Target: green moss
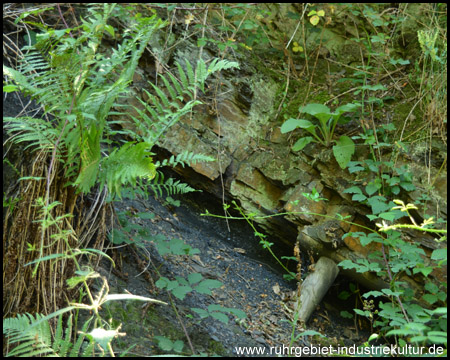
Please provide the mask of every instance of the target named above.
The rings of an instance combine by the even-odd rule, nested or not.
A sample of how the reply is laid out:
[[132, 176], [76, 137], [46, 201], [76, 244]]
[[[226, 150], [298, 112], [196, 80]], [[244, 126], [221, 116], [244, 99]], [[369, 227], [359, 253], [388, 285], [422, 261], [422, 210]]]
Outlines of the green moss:
[[223, 345], [220, 342], [212, 340], [209, 340], [207, 350], [208, 355], [215, 355], [224, 356], [229, 355]]

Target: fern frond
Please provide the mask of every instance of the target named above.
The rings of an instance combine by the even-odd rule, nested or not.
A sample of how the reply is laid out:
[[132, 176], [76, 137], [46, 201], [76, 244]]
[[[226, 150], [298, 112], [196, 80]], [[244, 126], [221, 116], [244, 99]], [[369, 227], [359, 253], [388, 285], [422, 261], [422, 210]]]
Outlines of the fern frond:
[[128, 142], [119, 149], [115, 149], [107, 158], [102, 161], [103, 170], [100, 176], [101, 187], [106, 183], [110, 192], [117, 193], [120, 198], [120, 189], [122, 185], [132, 184], [135, 183], [138, 177], [145, 177], [151, 179], [155, 177], [156, 173], [156, 169], [149, 152], [146, 151], [151, 147], [148, 143], [141, 143], [135, 144], [131, 142]]
[[98, 174], [101, 156], [100, 149], [100, 139], [101, 131], [94, 126], [91, 126], [89, 130], [84, 132], [84, 139], [82, 139], [81, 147], [81, 166], [79, 175], [74, 184], [79, 186], [80, 190], [85, 193], [89, 192], [96, 182]]
[[192, 152], [185, 151], [175, 156], [173, 154], [169, 159], [165, 159], [161, 162], [157, 161], [155, 164], [156, 167], [170, 166], [173, 167], [180, 165], [184, 168], [185, 165], [191, 165], [195, 164], [199, 162], [208, 162], [215, 161], [215, 159], [209, 156], [202, 154], [197, 154]]
[[191, 63], [187, 61], [185, 62], [186, 66], [187, 73], [189, 80], [189, 84], [195, 84], [195, 74], [191, 64], [189, 64]]
[[165, 87], [169, 93], [170, 97], [175, 100], [178, 99], [177, 93], [175, 89], [174, 88], [166, 78], [166, 77], [163, 76], [159, 77], [163, 80]]
[[[143, 141], [153, 144], [157, 142], [169, 128], [175, 124], [185, 115], [192, 110], [195, 105], [202, 104], [197, 100], [193, 100], [196, 87], [205, 92], [205, 82], [209, 75], [217, 71], [230, 68], [239, 67], [238, 63], [225, 60], [214, 59], [211, 63], [208, 68], [202, 59], [198, 61], [195, 73], [191, 64], [187, 60], [185, 63], [186, 70], [176, 61], [179, 76], [179, 80], [169, 73], [170, 82], [164, 75], [159, 75], [163, 82], [167, 93], [163, 92], [160, 88], [153, 84], [149, 83], [155, 94], [152, 94], [144, 88], [144, 91], [148, 98], [147, 103], [138, 97], [137, 99], [145, 109], [143, 110], [134, 107], [134, 109], [139, 115], [139, 119], [132, 115], [129, 115], [142, 133]], [[184, 104], [183, 103], [185, 95], [190, 97], [190, 101]]]
[[231, 61], [226, 60], [224, 59], [220, 60], [216, 57], [211, 63], [208, 68], [208, 76], [213, 73], [224, 70], [232, 68], [236, 68], [239, 69], [239, 63]]
[[173, 86], [176, 90], [178, 95], [176, 98], [181, 101], [183, 100], [183, 97], [184, 91], [182, 87], [179, 82], [172, 74], [168, 73], [168, 75], [170, 78], [173, 84]]
[[203, 59], [200, 59], [197, 64], [196, 73], [196, 77], [197, 81], [196, 84], [200, 89], [203, 92], [205, 92], [204, 87], [205, 81], [208, 75], [205, 62], [204, 63]]
[[179, 77], [180, 75], [181, 84], [185, 89], [188, 88], [189, 84], [189, 82], [183, 69], [179, 63], [177, 62], [176, 61], [176, 65], [178, 69]]
[[12, 138], [11, 138], [15, 143], [28, 142], [30, 143], [24, 149], [31, 147], [51, 149], [52, 148], [58, 136], [54, 128], [46, 121], [39, 119], [28, 117], [13, 118], [9, 117], [5, 117], [4, 120], [5, 124], [4, 127]]
[[[3, 334], [8, 338], [7, 340], [10, 345], [19, 343], [16, 347], [9, 352], [6, 356], [21, 356], [26, 357], [46, 355], [47, 356], [58, 356], [65, 357], [70, 351], [70, 356], [80, 356], [81, 345], [85, 339], [84, 335], [77, 337], [76, 342], [72, 344], [72, 314], [66, 322], [65, 338], [63, 338], [63, 330], [62, 313], [59, 317], [53, 342], [52, 339], [51, 330], [48, 321], [40, 321], [44, 316], [39, 314], [33, 315], [27, 313], [23, 315], [18, 314], [16, 318], [7, 318], [3, 320]], [[83, 326], [83, 331], [87, 330], [92, 318], [87, 320]], [[92, 349], [94, 345], [93, 343], [87, 348]], [[86, 355], [92, 355], [92, 350], [91, 352]], [[84, 354], [87, 354], [85, 349]]]
[[172, 178], [165, 180], [162, 172], [156, 170], [156, 175], [148, 185], [148, 188], [154, 192], [157, 197], [162, 197], [164, 193], [169, 196], [176, 194], [183, 194], [191, 192], [200, 191], [195, 189], [191, 187], [186, 183], [182, 183], [178, 180], [176, 181]]
[[21, 343], [8, 354], [10, 356], [31, 356], [47, 354], [55, 352], [51, 349], [51, 333], [49, 323], [44, 321], [33, 327], [33, 325], [44, 316], [37, 314], [35, 319], [33, 315], [27, 313], [24, 315], [19, 314], [16, 318], [8, 318], [3, 320], [3, 334], [9, 338], [8, 340], [9, 344]]

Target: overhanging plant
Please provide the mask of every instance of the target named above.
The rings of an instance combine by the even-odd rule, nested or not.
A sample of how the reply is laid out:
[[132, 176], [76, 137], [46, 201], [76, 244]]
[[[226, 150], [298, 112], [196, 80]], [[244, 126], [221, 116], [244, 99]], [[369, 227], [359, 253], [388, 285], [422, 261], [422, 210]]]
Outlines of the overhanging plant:
[[337, 140], [333, 140], [333, 136], [337, 123], [344, 123], [342, 116], [345, 113], [352, 112], [359, 108], [360, 104], [349, 103], [338, 107], [333, 113], [328, 106], [321, 104], [313, 103], [299, 108], [299, 114], [308, 114], [314, 117], [319, 121], [319, 126], [306, 119], [299, 119], [291, 118], [284, 122], [281, 128], [281, 133], [287, 133], [299, 128], [304, 129], [312, 135], [300, 138], [291, 149], [294, 151], [300, 151], [307, 145], [312, 142], [319, 143], [327, 147], [334, 143], [333, 149], [333, 153], [340, 167], [344, 169], [350, 161], [355, 149], [355, 145], [350, 137], [343, 135]]

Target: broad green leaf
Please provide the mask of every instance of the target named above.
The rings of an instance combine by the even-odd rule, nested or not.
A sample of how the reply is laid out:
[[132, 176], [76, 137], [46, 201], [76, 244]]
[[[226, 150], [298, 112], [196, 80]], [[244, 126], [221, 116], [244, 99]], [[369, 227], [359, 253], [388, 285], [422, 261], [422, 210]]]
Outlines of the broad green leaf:
[[202, 280], [203, 276], [199, 273], [190, 273], [188, 276], [188, 280], [190, 285], [197, 283], [201, 280]]
[[240, 319], [243, 319], [247, 317], [247, 316], [245, 312], [239, 309], [231, 308], [226, 309], [232, 314]]
[[381, 183], [370, 182], [365, 188], [366, 192], [369, 194], [367, 195], [372, 195], [378, 191], [381, 187]]
[[307, 120], [303, 119], [299, 119], [298, 125], [297, 126], [301, 128], [305, 129], [311, 132], [316, 126], [311, 122]]
[[212, 317], [222, 322], [223, 323], [228, 324], [229, 318], [228, 320], [228, 316], [220, 312], [212, 312], [214, 313], [210, 313], [211, 317]]
[[173, 350], [179, 353], [182, 352], [184, 345], [184, 344], [182, 340], [176, 340], [173, 344]]
[[155, 215], [154, 213], [144, 212], [140, 212], [135, 215], [142, 219], [154, 219]]
[[376, 84], [378, 85], [365, 85], [361, 87], [361, 89], [366, 90], [376, 91], [381, 90], [386, 90], [388, 89], [384, 86], [380, 84]]
[[299, 112], [302, 113], [306, 113], [311, 115], [317, 118], [323, 126], [326, 126], [326, 124], [332, 115], [333, 115], [330, 110], [327, 106], [322, 104], [313, 103], [299, 108]]
[[359, 108], [362, 105], [358, 104], [348, 103], [341, 106], [340, 106], [336, 109], [336, 113], [340, 113], [341, 114], [345, 112], [352, 112]]
[[370, 198], [369, 197], [368, 202], [372, 208], [372, 212], [374, 215], [378, 215], [382, 212], [389, 210], [391, 207], [389, 203], [387, 203], [385, 198], [381, 196], [374, 196]]
[[293, 151], [299, 151], [303, 149], [304, 147], [310, 143], [315, 141], [313, 137], [304, 137], [297, 140], [297, 141], [292, 148]]
[[172, 294], [179, 299], [182, 300], [185, 298], [186, 294], [192, 291], [192, 288], [188, 286], [178, 286], [172, 290]]
[[357, 186], [353, 186], [349, 188], [344, 190], [343, 193], [347, 193], [362, 194], [362, 190]]
[[328, 106], [321, 104], [316, 103], [312, 103], [307, 105], [299, 108], [299, 112], [302, 113], [306, 113], [315, 116], [318, 114], [324, 114], [331, 115], [330, 109]]
[[153, 338], [157, 340], [158, 341], [158, 345], [162, 351], [171, 351], [173, 348], [173, 342], [169, 339], [163, 336], [154, 336]]
[[355, 145], [353, 141], [347, 136], [341, 136], [337, 142], [337, 143], [333, 148], [333, 153], [339, 165], [342, 169], [345, 169], [349, 162], [350, 162], [351, 158], [355, 151]]
[[356, 201], [360, 202], [365, 200], [368, 198], [363, 194], [354, 194], [352, 197], [352, 201]]
[[217, 280], [211, 279], [207, 279], [199, 283], [195, 288], [196, 291], [203, 294], [207, 294], [210, 295], [211, 293], [211, 289], [217, 288], [222, 286], [224, 284], [223, 283]]
[[447, 260], [447, 249], [435, 249], [432, 254], [431, 257], [431, 259], [436, 260]]
[[381, 218], [389, 221], [393, 221], [395, 218], [396, 214], [392, 212], [382, 212], [384, 213], [380, 213], [379, 216]]
[[208, 310], [207, 312], [206, 310], [199, 308], [191, 308], [191, 310], [197, 313], [201, 318], [205, 318], [209, 316]]
[[298, 119], [291, 118], [282, 124], [281, 129], [281, 133], [285, 133], [290, 132], [294, 130], [299, 127], [300, 127], [301, 123], [302, 122]]

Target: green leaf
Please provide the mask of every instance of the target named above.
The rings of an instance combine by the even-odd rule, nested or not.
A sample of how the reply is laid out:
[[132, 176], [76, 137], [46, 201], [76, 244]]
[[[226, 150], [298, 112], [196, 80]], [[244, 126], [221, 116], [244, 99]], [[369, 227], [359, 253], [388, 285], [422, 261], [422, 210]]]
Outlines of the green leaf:
[[229, 318], [228, 320], [228, 316], [220, 312], [212, 312], [214, 313], [210, 313], [210, 316], [222, 322], [223, 323], [228, 324]]
[[162, 351], [171, 351], [173, 348], [173, 342], [169, 339], [163, 336], [154, 336], [153, 338], [157, 340], [158, 341], [158, 345]]
[[19, 90], [18, 86], [14, 85], [7, 85], [3, 86], [3, 92], [7, 93], [14, 92]]
[[227, 308], [228, 311], [232, 314], [240, 319], [243, 319], [247, 317], [246, 313], [243, 311], [239, 309], [231, 308]]
[[382, 90], [386, 90], [388, 89], [384, 86], [380, 84], [376, 84], [378, 85], [365, 85], [361, 87], [361, 89], [375, 91]]
[[140, 212], [135, 215], [142, 219], [153, 219], [155, 218], [155, 214], [154, 213], [144, 212]]
[[209, 312], [203, 309], [199, 308], [191, 308], [191, 310], [197, 313], [201, 318], [205, 318], [209, 316]]
[[199, 273], [190, 273], [188, 276], [188, 280], [190, 285], [197, 283], [202, 280], [203, 276]]
[[188, 286], [179, 286], [172, 289], [172, 294], [179, 299], [182, 300], [185, 298], [186, 294], [187, 294], [192, 291], [192, 288]]
[[319, 23], [320, 19], [319, 16], [315, 15], [313, 15], [310, 19], [310, 23], [314, 26], [315, 26]]
[[378, 191], [381, 187], [381, 183], [379, 182], [370, 182], [365, 188], [365, 189], [368, 194], [368, 195], [372, 195]]
[[310, 143], [315, 141], [316, 140], [312, 137], [305, 137], [301, 138], [293, 145], [292, 150], [295, 151], [299, 151], [303, 149], [304, 147]]
[[197, 45], [198, 47], [202, 47], [206, 45], [208, 39], [206, 38], [199, 38], [197, 41]]
[[299, 110], [300, 113], [306, 113], [311, 115], [317, 118], [320, 122], [322, 127], [328, 126], [327, 125], [327, 123], [330, 118], [333, 114], [331, 113], [329, 108], [326, 105], [313, 103], [314, 104], [309, 104], [303, 107], [300, 107]]
[[294, 130], [299, 127], [300, 127], [301, 121], [298, 119], [291, 118], [282, 124], [281, 129], [281, 133], [285, 133], [290, 132]]
[[362, 190], [357, 186], [353, 186], [349, 188], [344, 190], [343, 193], [347, 193], [362, 194]]
[[432, 252], [431, 259], [436, 260], [447, 260], [447, 250], [446, 248], [444, 249], [436, 249]]
[[203, 294], [207, 294], [210, 295], [211, 293], [211, 289], [222, 287], [223, 283], [217, 280], [211, 279], [206, 279], [197, 285], [195, 288], [196, 291]]
[[391, 208], [390, 204], [387, 203], [385, 198], [381, 196], [375, 196], [368, 199], [368, 203], [371, 205], [373, 214], [376, 215], [380, 214], [380, 213], [390, 209]]
[[316, 103], [312, 103], [305, 106], [300, 107], [299, 110], [300, 113], [306, 113], [315, 116], [319, 114], [322, 114], [331, 115], [329, 107], [325, 105]]
[[336, 111], [337, 114], [341, 114], [347, 112], [352, 112], [359, 108], [362, 105], [360, 104], [348, 103], [343, 105], [342, 105], [337, 108]]
[[79, 175], [74, 184], [79, 186], [80, 190], [85, 194], [89, 192], [96, 182], [99, 169], [100, 159], [101, 159], [100, 148], [101, 130], [96, 127], [93, 124], [88, 131], [84, 132], [84, 140], [81, 145], [81, 167]]
[[352, 196], [352, 200], [355, 201], [356, 201], [360, 202], [365, 200], [368, 198], [363, 194], [355, 194]]
[[312, 133], [316, 132], [314, 130], [315, 127], [316, 129], [316, 125], [315, 125], [309, 121], [304, 119], [299, 119], [298, 126], [299, 127], [305, 129], [310, 132]]
[[176, 352], [181, 353], [183, 349], [184, 345], [183, 341], [181, 340], [176, 340], [173, 344], [173, 350]]
[[381, 218], [389, 221], [393, 221], [395, 218], [396, 214], [392, 212], [382, 212], [384, 213], [380, 213], [379, 216]]
[[347, 136], [341, 136], [337, 142], [337, 143], [333, 148], [333, 152], [337, 162], [342, 169], [345, 169], [355, 151], [355, 145], [353, 141]]

